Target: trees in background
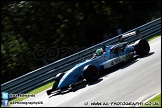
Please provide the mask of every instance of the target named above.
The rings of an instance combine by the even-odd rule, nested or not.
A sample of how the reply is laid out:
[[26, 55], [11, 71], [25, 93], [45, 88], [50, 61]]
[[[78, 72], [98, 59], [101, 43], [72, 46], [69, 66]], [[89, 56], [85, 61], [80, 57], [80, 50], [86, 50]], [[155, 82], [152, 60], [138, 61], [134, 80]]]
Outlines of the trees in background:
[[[43, 66], [43, 65], [47, 64], [81, 50], [103, 41], [103, 37], [106, 33], [109, 34], [113, 34], [109, 38], [117, 35], [116, 30], [121, 27], [124, 32], [146, 23], [161, 16], [161, 1], [143, 1], [139, 2], [135, 1], [89, 1], [85, 2], [79, 1], [40, 1], [42, 2], [34, 1], [1, 1], [1, 64], [2, 62], [1, 71], [1, 83], [5, 82]], [[50, 53], [55, 53], [50, 59], [43, 55], [47, 53], [52, 46], [53, 52], [51, 51], [48, 55], [48, 56], [52, 55]], [[39, 49], [39, 54], [42, 51], [42, 56], [38, 58], [36, 55]], [[59, 56], [60, 50], [62, 55]], [[67, 50], [71, 52], [67, 54]], [[58, 57], [54, 57], [56, 54]]]

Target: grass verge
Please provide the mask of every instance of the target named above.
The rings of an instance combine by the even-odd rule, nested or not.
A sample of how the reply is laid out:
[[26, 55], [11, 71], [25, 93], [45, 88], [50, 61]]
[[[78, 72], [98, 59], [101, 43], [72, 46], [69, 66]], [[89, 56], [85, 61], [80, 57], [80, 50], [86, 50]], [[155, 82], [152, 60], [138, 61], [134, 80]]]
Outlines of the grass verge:
[[159, 94], [153, 98], [148, 101], [144, 103], [145, 104], [139, 107], [161, 107], [161, 93]]
[[161, 36], [161, 32], [153, 36], [146, 39], [148, 41], [150, 41]]

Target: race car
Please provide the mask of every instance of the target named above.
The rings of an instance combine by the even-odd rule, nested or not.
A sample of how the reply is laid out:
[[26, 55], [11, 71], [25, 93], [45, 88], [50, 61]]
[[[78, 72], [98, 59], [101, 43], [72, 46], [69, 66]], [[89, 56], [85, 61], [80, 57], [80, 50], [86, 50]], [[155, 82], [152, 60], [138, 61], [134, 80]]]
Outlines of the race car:
[[[65, 89], [70, 87], [71, 88], [83, 81], [93, 82], [98, 80], [99, 78], [100, 73], [107, 69], [112, 67], [115, 66], [120, 63], [124, 63], [132, 59], [137, 56], [144, 56], [148, 54], [150, 50], [150, 46], [148, 42], [144, 39], [141, 38], [139, 31], [135, 31], [133, 32], [122, 35], [119, 39], [120, 41], [121, 42], [114, 45], [109, 45], [107, 46], [103, 44], [102, 43], [101, 48], [97, 49], [92, 56], [92, 58], [86, 60], [78, 64], [77, 64], [72, 68], [66, 72], [60, 73], [56, 75], [54, 79], [54, 83], [52, 87], [52, 89], [47, 90], [47, 95], [49, 95], [54, 91], [61, 91]], [[139, 38], [136, 42], [129, 44], [128, 42], [124, 42], [124, 39], [130, 36], [138, 36]]]

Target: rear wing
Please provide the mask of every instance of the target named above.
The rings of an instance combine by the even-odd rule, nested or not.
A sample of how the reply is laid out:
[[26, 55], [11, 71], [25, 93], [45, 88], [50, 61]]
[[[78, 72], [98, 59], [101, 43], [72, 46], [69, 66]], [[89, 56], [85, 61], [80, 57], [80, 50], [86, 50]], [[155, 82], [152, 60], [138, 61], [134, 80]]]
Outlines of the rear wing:
[[125, 34], [123, 34], [123, 35], [119, 37], [119, 41], [122, 42], [123, 42], [125, 38], [132, 36], [137, 36], [137, 38], [142, 39], [141, 32], [138, 30]]

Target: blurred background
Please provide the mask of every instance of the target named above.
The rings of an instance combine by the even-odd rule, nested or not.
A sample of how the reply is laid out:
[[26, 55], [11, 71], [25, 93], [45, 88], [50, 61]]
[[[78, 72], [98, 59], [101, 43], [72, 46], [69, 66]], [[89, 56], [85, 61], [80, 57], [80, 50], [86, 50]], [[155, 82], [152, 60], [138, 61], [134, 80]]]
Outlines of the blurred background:
[[79, 1], [21, 1], [1, 1], [1, 84], [8, 81], [32, 71], [48, 64], [77, 52], [91, 46], [118, 35], [119, 34], [127, 31], [142, 25], [155, 19], [161, 17], [161, 0], [149, 1], [126, 1], [128, 0], [120, 1], [108, 1], [89, 1], [85, 2]]

